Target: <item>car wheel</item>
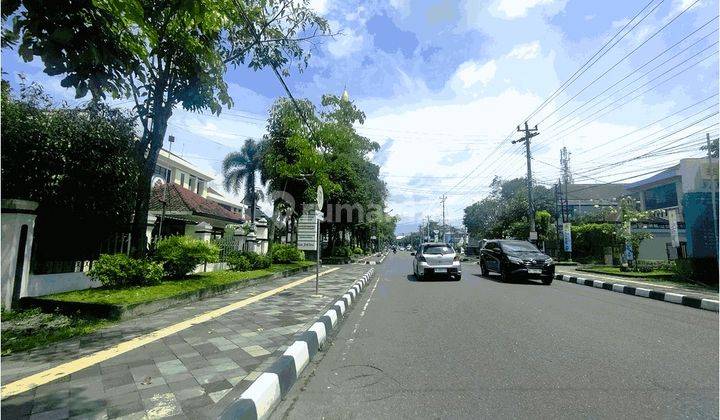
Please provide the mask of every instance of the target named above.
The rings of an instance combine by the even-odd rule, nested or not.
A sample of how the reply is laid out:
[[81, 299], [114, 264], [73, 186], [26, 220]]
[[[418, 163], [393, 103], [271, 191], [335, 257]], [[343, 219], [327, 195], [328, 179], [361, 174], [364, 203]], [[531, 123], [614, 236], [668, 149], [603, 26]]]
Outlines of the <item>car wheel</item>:
[[485, 277], [489, 276], [489, 271], [486, 266], [484, 261], [481, 260], [480, 262], [481, 274], [484, 278]]
[[504, 266], [501, 269], [501, 278], [502, 282], [507, 283], [511, 282], [512, 278], [512, 277], [509, 272], [508, 273]]
[[461, 275], [459, 274], [457, 275], [455, 275], [453, 279], [456, 281], [460, 281], [461, 279]]
[[553, 279], [552, 277], [548, 277], [546, 278], [542, 278], [541, 280], [544, 285], [550, 285], [552, 283]]

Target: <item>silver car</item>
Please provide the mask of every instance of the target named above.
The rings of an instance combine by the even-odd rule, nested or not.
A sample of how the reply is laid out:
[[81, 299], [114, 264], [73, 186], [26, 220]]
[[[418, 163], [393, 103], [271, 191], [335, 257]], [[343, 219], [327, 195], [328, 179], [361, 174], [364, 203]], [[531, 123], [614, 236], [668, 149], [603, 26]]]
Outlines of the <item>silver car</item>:
[[456, 280], [461, 280], [461, 266], [460, 259], [451, 246], [445, 243], [423, 243], [418, 248], [417, 252], [410, 253], [414, 256], [413, 263], [413, 273], [418, 280], [422, 280], [428, 276], [441, 275], [450, 277]]

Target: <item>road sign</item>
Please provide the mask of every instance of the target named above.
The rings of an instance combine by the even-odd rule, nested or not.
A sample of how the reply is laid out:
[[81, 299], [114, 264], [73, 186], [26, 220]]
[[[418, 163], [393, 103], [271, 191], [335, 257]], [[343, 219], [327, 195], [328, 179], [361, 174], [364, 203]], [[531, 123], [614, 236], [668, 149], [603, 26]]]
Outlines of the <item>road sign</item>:
[[571, 226], [571, 222], [564, 222], [563, 225], [563, 229], [564, 251], [566, 252], [572, 252]]
[[318, 225], [318, 221], [316, 211], [311, 211], [304, 214], [298, 219], [298, 249], [304, 250], [317, 251]]
[[529, 240], [532, 241], [536, 241], [538, 239], [538, 235], [536, 231], [531, 231], [529, 234]]
[[324, 194], [322, 186], [318, 185], [316, 195], [316, 203], [319, 209], [321, 210], [323, 206], [324, 200]]

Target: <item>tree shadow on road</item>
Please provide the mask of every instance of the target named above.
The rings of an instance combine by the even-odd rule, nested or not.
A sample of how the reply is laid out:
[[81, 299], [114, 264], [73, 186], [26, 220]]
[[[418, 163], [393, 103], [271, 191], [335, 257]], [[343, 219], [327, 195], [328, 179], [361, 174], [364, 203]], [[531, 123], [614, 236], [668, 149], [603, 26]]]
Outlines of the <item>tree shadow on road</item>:
[[542, 286], [544, 285], [539, 279], [535, 280], [525, 279], [514, 279], [508, 282], [503, 282], [500, 275], [494, 275], [490, 274], [486, 276], [478, 273], [472, 273], [472, 275], [480, 278], [502, 284], [515, 285], [531, 285]]

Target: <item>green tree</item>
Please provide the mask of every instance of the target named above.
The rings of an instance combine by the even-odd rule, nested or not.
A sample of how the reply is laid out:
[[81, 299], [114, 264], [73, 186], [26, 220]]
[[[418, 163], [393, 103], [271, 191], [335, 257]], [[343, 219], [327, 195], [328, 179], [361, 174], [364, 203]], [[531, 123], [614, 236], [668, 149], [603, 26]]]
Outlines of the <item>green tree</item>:
[[142, 170], [137, 182], [132, 235], [136, 254], [144, 253], [146, 237], [144, 233], [150, 193], [150, 181], [166, 132], [169, 120], [176, 106], [193, 111], [209, 110], [218, 115], [223, 106], [232, 106], [224, 76], [230, 66], [246, 65], [256, 70], [270, 65], [276, 72], [295, 62], [301, 70], [307, 63], [309, 52], [302, 47], [302, 42], [328, 32], [327, 22], [308, 7], [306, 1], [284, 0], [202, 0], [192, 1], [174, 0], [159, 2], [152, 0], [81, 0], [69, 2], [34, 0], [21, 0], [4, 4], [3, 16], [13, 15], [12, 31], [20, 36], [18, 52], [28, 62], [36, 56], [41, 57], [48, 75], [63, 75], [62, 86], [75, 88], [77, 98], [84, 97], [89, 91], [95, 99], [107, 96], [132, 98], [142, 134], [134, 149]]
[[[135, 195], [135, 186], [139, 171], [134, 158], [134, 134], [132, 117], [122, 112], [97, 103], [81, 108], [53, 108], [51, 99], [39, 85], [21, 85], [19, 97], [14, 97], [4, 82], [2, 94], [2, 155], [1, 164], [3, 197], [33, 200], [39, 202], [35, 234], [37, 246], [34, 256], [38, 260], [62, 260], [94, 258], [101, 242], [119, 231], [125, 231], [131, 220]], [[72, 238], [73, 247], [67, 245], [68, 238]]]
[[[353, 243], [368, 244], [377, 227], [372, 221], [341, 218], [331, 212], [345, 204], [362, 209], [364, 214], [374, 209], [376, 214], [382, 214], [387, 193], [386, 187], [379, 175], [379, 167], [368, 160], [368, 154], [380, 146], [355, 132], [354, 124], [364, 122], [365, 116], [351, 101], [332, 95], [324, 95], [321, 102], [322, 108], [320, 113], [309, 100], [297, 100], [297, 106], [286, 99], [278, 99], [271, 109], [266, 138], [268, 146], [263, 158], [263, 172], [269, 180], [270, 189], [278, 192], [273, 208], [278, 209], [278, 203], [288, 197], [292, 197], [293, 219], [302, 212], [302, 204], [314, 202], [315, 190], [320, 184], [325, 192], [326, 214], [333, 217], [333, 223], [322, 223], [322, 230], [329, 234], [331, 251], [337, 243], [345, 241], [345, 231], [351, 234]], [[298, 114], [298, 108], [303, 116]]]
[[262, 161], [262, 153], [264, 146], [261, 142], [256, 142], [253, 138], [246, 139], [240, 152], [231, 152], [224, 158], [222, 167], [225, 187], [227, 191], [232, 191], [237, 194], [242, 187], [245, 196], [250, 202], [250, 209], [251, 223], [255, 222], [255, 214], [256, 204], [259, 198], [259, 192], [257, 188], [257, 180], [261, 184], [265, 184], [267, 180], [264, 175], [260, 170]]
[[[527, 198], [527, 185], [524, 178], [518, 178], [510, 180], [504, 180], [496, 176], [491, 183], [491, 192], [489, 196], [465, 208], [465, 213], [463, 222], [468, 231], [475, 236], [485, 238], [497, 238], [509, 236], [521, 238], [527, 238], [529, 234], [528, 205]], [[552, 215], [552, 211], [554, 207], [554, 198], [552, 190], [536, 184], [533, 188], [534, 205], [536, 212], [546, 212]]]
[[629, 244], [632, 250], [634, 258], [634, 264], [637, 265], [637, 261], [639, 257], [639, 252], [642, 241], [653, 238], [651, 233], [643, 231], [633, 231], [632, 225], [648, 217], [649, 213], [645, 211], [641, 211], [637, 210], [635, 198], [629, 197], [624, 197], [619, 200], [619, 217], [620, 223], [618, 226], [618, 236], [624, 243]]

